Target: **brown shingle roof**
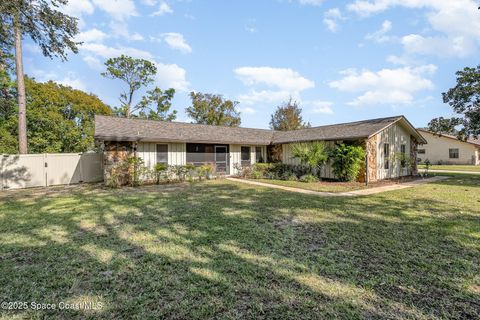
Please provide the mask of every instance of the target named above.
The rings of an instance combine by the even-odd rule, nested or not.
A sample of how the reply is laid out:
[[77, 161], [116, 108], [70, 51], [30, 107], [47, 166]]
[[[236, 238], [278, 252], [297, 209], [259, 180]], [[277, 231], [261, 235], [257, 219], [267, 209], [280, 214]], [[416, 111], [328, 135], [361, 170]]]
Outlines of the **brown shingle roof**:
[[274, 143], [283, 143], [309, 141], [316, 140], [352, 140], [369, 137], [386, 127], [403, 118], [402, 116], [397, 116], [395, 117], [381, 118], [340, 124], [328, 125], [284, 132], [274, 132]]
[[375, 119], [309, 128], [284, 132], [262, 129], [240, 128], [184, 123], [112, 117], [96, 115], [95, 120], [95, 138], [99, 140], [112, 141], [151, 141], [174, 142], [216, 143], [235, 144], [252, 144], [265, 145], [281, 143], [321, 140], [352, 140], [370, 137], [390, 125], [398, 121], [403, 121], [419, 139], [423, 139], [408, 121], [402, 116]]
[[252, 144], [267, 145], [271, 143], [272, 139], [273, 131], [262, 129], [236, 128], [232, 127], [216, 126], [175, 122], [160, 121], [102, 116], [95, 116], [95, 138], [100, 140], [113, 141], [147, 141], [180, 142], [213, 143], [238, 144], [247, 143]]

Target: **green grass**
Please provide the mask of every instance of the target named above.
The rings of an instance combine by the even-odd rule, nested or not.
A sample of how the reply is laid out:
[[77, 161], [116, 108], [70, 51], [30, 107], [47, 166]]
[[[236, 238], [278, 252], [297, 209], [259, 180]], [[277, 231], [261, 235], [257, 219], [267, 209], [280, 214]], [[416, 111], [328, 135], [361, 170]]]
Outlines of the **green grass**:
[[363, 197], [319, 197], [225, 181], [209, 181], [190, 186], [154, 186], [135, 189], [109, 190], [88, 186], [82, 187], [0, 192], [0, 301], [19, 301], [47, 303], [94, 301], [104, 306], [98, 310], [0, 311], [0, 318], [63, 318], [198, 318], [304, 318], [388, 318], [433, 319], [444, 318], [471, 319], [480, 318], [480, 177], [460, 175], [451, 179], [407, 189]]
[[[480, 172], [480, 166], [468, 165], [431, 165], [430, 168], [432, 170], [443, 170], [462, 171], [467, 171]], [[426, 166], [422, 164], [418, 166], [418, 168], [424, 170]]]
[[[324, 192], [329, 192], [338, 193], [364, 189], [368, 187], [363, 183], [354, 182], [350, 183], [326, 182], [311, 182], [291, 181], [271, 179], [255, 179], [252, 181], [255, 181], [277, 185], [296, 188], [309, 190], [313, 191]], [[374, 185], [371, 183], [370, 187]]]

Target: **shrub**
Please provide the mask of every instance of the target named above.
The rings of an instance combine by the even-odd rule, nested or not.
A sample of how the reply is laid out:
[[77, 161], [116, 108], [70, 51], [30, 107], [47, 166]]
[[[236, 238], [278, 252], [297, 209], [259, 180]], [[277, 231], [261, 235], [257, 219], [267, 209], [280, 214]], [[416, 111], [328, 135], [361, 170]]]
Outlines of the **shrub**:
[[260, 173], [260, 172], [253, 170], [251, 174], [251, 178], [254, 179], [261, 179], [265, 177], [265, 176]]
[[293, 172], [285, 172], [283, 176], [282, 177], [283, 180], [290, 181], [298, 181], [298, 179], [297, 175]]
[[309, 183], [316, 182], [318, 181], [317, 177], [312, 174], [307, 174], [300, 177], [300, 179], [301, 182]]
[[234, 164], [234, 169], [237, 171], [236, 176], [242, 178], [250, 178], [252, 174], [253, 169], [251, 165], [249, 165], [243, 166], [237, 163]]
[[268, 172], [272, 169], [273, 165], [274, 164], [268, 163], [256, 163], [253, 165], [252, 174], [253, 176], [254, 174], [257, 178], [255, 179], [266, 177], [267, 173]]
[[364, 163], [365, 153], [364, 149], [360, 146], [354, 146], [350, 145], [340, 144], [331, 150], [330, 155], [330, 159], [332, 160], [332, 164], [333, 172], [337, 178], [341, 181], [355, 181]]
[[163, 180], [167, 180], [168, 178], [168, 165], [161, 163], [157, 163], [154, 167], [152, 173], [153, 176], [156, 184], [161, 184], [159, 183]]
[[208, 179], [212, 174], [214, 170], [214, 168], [212, 164], [205, 164], [201, 166], [196, 168], [197, 172], [198, 175], [200, 180], [204, 177], [206, 179]]
[[328, 158], [328, 153], [326, 147], [324, 143], [319, 141], [314, 142], [302, 143], [297, 143], [292, 145], [292, 151], [293, 157], [299, 159], [302, 165], [307, 166], [310, 170], [311, 174], [318, 175], [322, 166], [327, 162]]

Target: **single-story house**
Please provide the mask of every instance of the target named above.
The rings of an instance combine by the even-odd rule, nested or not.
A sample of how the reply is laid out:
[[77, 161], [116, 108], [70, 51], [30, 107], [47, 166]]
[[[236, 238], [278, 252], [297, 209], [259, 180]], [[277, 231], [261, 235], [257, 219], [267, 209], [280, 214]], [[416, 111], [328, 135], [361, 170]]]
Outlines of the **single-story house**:
[[[287, 164], [299, 164], [298, 160], [292, 157], [291, 147], [293, 143], [301, 142], [322, 141], [329, 145], [340, 143], [357, 143], [365, 146], [367, 152], [366, 163], [366, 173], [358, 179], [372, 181], [409, 175], [413, 173], [411, 167], [405, 166], [403, 161], [393, 158], [395, 154], [402, 153], [416, 158], [417, 145], [426, 143], [423, 137], [404, 116], [399, 116], [315, 127], [291, 131], [277, 131], [262, 129], [216, 126], [176, 122], [172, 122], [103, 116], [95, 116], [95, 140], [103, 146], [104, 154], [104, 167], [105, 175], [119, 161], [128, 155], [135, 155], [143, 159], [146, 166], [152, 168], [157, 163], [164, 163], [170, 165], [183, 165], [190, 163], [197, 166], [207, 163], [213, 164], [218, 174], [232, 175], [236, 173], [238, 166], [251, 165], [257, 162], [272, 161], [280, 161]], [[325, 178], [335, 178], [331, 166], [327, 164], [323, 169], [321, 175]]]
[[461, 140], [454, 136], [445, 134], [439, 135], [424, 129], [417, 129], [427, 141], [427, 145], [420, 146], [418, 150], [418, 155], [419, 161], [423, 162], [428, 159], [431, 164], [468, 165], [480, 165], [480, 139], [469, 139], [465, 141]]

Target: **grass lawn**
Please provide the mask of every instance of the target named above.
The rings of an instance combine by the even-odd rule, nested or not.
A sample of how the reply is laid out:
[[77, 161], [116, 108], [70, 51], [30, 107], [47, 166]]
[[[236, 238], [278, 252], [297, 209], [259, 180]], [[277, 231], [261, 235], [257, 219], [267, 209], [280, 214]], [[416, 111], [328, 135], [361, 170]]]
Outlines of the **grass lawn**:
[[[443, 170], [462, 171], [467, 171], [480, 172], [480, 166], [468, 165], [431, 165], [430, 168], [432, 170]], [[420, 164], [418, 167], [419, 169], [423, 170], [425, 169], [425, 165]]]
[[311, 182], [291, 181], [271, 179], [252, 179], [252, 181], [256, 181], [264, 183], [296, 188], [309, 190], [321, 192], [332, 192], [337, 193], [363, 189], [367, 188], [364, 183], [353, 182], [351, 183], [324, 182]]
[[53, 304], [91, 302], [101, 303], [102, 308], [94, 310], [26, 310], [14, 311], [0, 310], [0, 319], [95, 317], [111, 319], [128, 318], [305, 318], [397, 318], [424, 319], [455, 318], [472, 319], [480, 317], [480, 176], [459, 176], [451, 179], [407, 189], [363, 197], [319, 197], [225, 181], [208, 181], [189, 186], [152, 186], [135, 189], [109, 190], [91, 186], [0, 192], [0, 301], [20, 301]]

